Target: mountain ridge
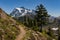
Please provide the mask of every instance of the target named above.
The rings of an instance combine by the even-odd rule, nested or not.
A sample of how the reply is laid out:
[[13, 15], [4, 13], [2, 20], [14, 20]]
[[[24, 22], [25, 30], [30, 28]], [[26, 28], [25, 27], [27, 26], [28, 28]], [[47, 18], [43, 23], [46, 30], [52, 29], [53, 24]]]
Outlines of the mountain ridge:
[[[26, 16], [24, 15], [28, 14], [35, 15], [35, 13], [33, 10], [27, 9], [23, 7], [19, 7], [21, 8], [15, 8], [10, 14], [11, 16], [15, 17]], [[33, 13], [34, 13], [34, 14], [33, 14]]]

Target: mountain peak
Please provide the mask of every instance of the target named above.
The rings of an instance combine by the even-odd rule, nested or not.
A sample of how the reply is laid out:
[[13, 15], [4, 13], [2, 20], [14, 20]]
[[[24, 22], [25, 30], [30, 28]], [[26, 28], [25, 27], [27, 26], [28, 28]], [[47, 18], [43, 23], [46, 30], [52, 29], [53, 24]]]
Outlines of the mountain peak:
[[13, 17], [19, 17], [27, 15], [35, 15], [35, 11], [22, 7], [18, 7], [16, 8], [12, 11], [10, 15]]

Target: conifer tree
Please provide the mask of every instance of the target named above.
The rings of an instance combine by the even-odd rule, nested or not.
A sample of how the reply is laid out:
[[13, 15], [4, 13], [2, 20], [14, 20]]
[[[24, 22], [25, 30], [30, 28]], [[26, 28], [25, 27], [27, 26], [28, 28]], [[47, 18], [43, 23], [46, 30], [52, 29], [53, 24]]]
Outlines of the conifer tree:
[[39, 28], [40, 28], [40, 32], [42, 32], [42, 26], [47, 24], [48, 23], [48, 19], [49, 15], [47, 14], [47, 10], [45, 8], [41, 3], [38, 7], [37, 5], [36, 14], [37, 12], [36, 19], [37, 22], [36, 22]]

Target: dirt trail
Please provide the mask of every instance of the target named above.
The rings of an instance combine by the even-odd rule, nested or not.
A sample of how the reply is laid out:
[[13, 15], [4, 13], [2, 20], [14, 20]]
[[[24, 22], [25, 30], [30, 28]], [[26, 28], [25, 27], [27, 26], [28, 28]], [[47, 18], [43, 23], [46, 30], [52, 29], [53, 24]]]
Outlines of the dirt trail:
[[23, 29], [25, 28], [19, 25], [20, 33], [16, 38], [15, 40], [22, 40], [23, 37], [24, 39], [24, 37], [26, 33], [27, 32]]

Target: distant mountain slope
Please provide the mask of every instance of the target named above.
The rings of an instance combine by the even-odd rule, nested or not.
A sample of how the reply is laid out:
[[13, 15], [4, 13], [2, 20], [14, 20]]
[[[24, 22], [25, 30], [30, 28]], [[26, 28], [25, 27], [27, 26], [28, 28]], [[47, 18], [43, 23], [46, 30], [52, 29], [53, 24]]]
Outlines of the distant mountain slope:
[[53, 21], [54, 21], [56, 17], [52, 16], [50, 16], [49, 19], [49, 23], [53, 23]]
[[9, 14], [16, 19], [17, 19], [23, 22], [24, 21], [24, 17], [28, 17], [32, 19], [33, 19], [36, 14], [34, 10], [27, 9], [23, 7], [18, 7], [20, 8], [14, 8], [14, 10]]
[[34, 15], [36, 14], [34, 10], [27, 9], [23, 7], [19, 7], [21, 8], [16, 8], [12, 11], [10, 15], [13, 17], [19, 17], [27, 15], [27, 14]]

